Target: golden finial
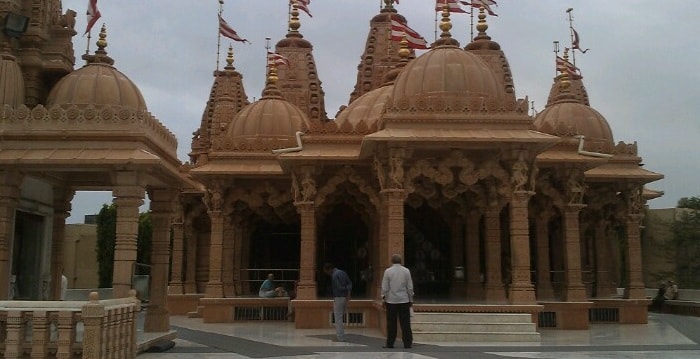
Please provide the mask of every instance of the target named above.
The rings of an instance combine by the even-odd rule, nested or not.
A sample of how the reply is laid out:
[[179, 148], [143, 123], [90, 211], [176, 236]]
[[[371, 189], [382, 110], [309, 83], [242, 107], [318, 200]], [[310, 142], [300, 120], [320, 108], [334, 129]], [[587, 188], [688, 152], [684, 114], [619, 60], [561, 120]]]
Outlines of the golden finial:
[[97, 47], [98, 45], [98, 51], [97, 49], [96, 53], [106, 53], [105, 48], [106, 48], [108, 44], [106, 40], [107, 35], [106, 32], [106, 26], [103, 22], [99, 35], [99, 38], [96, 43]]
[[266, 81], [266, 86], [262, 94], [264, 98], [281, 97], [281, 93], [277, 87], [278, 76], [277, 67], [275, 63], [270, 63], [268, 69], [268, 75]]
[[233, 64], [234, 60], [233, 53], [233, 49], [231, 44], [230, 43], [228, 50], [226, 62], [227, 62], [225, 69], [234, 69]]
[[486, 30], [488, 29], [488, 25], [486, 21], [486, 14], [485, 9], [484, 7], [480, 7], [478, 18], [478, 22], [476, 27], [479, 32], [478, 36], [485, 36], [486, 34]]
[[292, 5], [292, 9], [291, 16], [289, 23], [289, 32], [292, 33], [298, 33], [300, 26], [299, 13], [297, 0], [294, 0]]
[[402, 62], [406, 62], [409, 61], [409, 57], [411, 53], [408, 44], [407, 36], [405, 33], [400, 42], [400, 47], [398, 53], [400, 57]]
[[450, 38], [452, 33], [448, 32], [451, 30], [452, 26], [450, 19], [450, 15], [449, 6], [447, 2], [443, 5], [441, 24], [440, 22], [440, 28], [442, 32], [440, 36], [442, 38]]
[[565, 48], [563, 56], [564, 62], [558, 69], [561, 73], [559, 87], [562, 92], [569, 92], [570, 83], [569, 79], [568, 68], [567, 70], [569, 55], [568, 56], [569, 48]]
[[393, 0], [384, 0], [385, 5], [385, 9], [393, 9]]
[[443, 6], [441, 22], [439, 26], [442, 31], [440, 38], [436, 40], [432, 47], [443, 45], [450, 45], [459, 46], [459, 42], [455, 39], [452, 38], [450, 31], [452, 27], [450, 16], [449, 6], [446, 1]]

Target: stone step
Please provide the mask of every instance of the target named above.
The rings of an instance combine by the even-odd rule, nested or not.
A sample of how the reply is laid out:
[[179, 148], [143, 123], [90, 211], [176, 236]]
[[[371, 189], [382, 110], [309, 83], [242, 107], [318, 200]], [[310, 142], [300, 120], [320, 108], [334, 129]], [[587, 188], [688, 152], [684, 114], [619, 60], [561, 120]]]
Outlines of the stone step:
[[522, 333], [520, 332], [502, 332], [498, 333], [490, 332], [413, 332], [414, 341], [423, 343], [430, 342], [517, 342], [539, 342], [541, 338], [539, 333], [535, 332]]
[[443, 313], [421, 312], [416, 312], [412, 318], [412, 322], [419, 322], [423, 321], [428, 322], [460, 322], [483, 323], [532, 323], [532, 316], [528, 313]]
[[471, 322], [412, 322], [412, 332], [434, 332], [438, 331], [451, 332], [489, 332], [493, 333], [514, 332], [532, 333], [536, 332], [536, 325], [533, 323], [485, 323], [481, 322], [477, 323]]
[[192, 311], [187, 313], [187, 318], [203, 318], [203, 311], [204, 307], [202, 306], [198, 306], [196, 310], [197, 311]]

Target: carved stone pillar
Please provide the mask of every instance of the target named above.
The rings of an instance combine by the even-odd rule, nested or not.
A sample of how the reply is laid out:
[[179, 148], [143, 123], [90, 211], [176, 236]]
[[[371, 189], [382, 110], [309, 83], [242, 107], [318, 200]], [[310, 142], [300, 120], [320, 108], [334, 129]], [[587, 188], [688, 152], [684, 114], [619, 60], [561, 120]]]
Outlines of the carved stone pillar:
[[388, 245], [388, 233], [389, 229], [388, 224], [388, 196], [381, 195], [381, 204], [379, 210], [379, 225], [377, 241], [377, 268], [375, 269], [374, 278], [376, 278], [374, 286], [377, 294], [376, 298], [381, 297], [381, 283], [384, 270], [389, 267], [390, 257], [386, 254], [389, 252]]
[[167, 308], [167, 298], [168, 268], [170, 260], [170, 237], [171, 225], [175, 204], [173, 199], [177, 198], [177, 191], [170, 189], [155, 189], [150, 192], [150, 199], [151, 219], [153, 224], [151, 258], [150, 300], [145, 319], [144, 332], [166, 332], [170, 329], [169, 322], [169, 316]]
[[642, 264], [641, 243], [639, 226], [644, 215], [633, 213], [628, 215], [626, 224], [627, 242], [627, 276], [629, 280], [624, 293], [624, 298], [631, 299], [642, 299], [646, 298], [645, 288], [642, 275]]
[[54, 199], [53, 203], [54, 207], [52, 232], [51, 259], [51, 289], [50, 300], [61, 300], [62, 279], [64, 264], [63, 260], [64, 256], [65, 229], [66, 219], [69, 216], [71, 208], [71, 201], [75, 192], [70, 190], [54, 188]]
[[529, 226], [528, 203], [534, 192], [526, 191], [513, 191], [510, 207], [510, 233], [511, 253], [512, 283], [510, 287], [509, 301], [513, 304], [536, 304], [534, 288], [532, 284], [530, 270], [530, 259]]
[[114, 256], [113, 283], [113, 294], [114, 298], [128, 298], [130, 290], [137, 256], [137, 241], [139, 217], [139, 207], [144, 203], [145, 189], [139, 186], [120, 186], [113, 190], [114, 202], [117, 214], [115, 251]]
[[234, 297], [236, 294], [234, 284], [234, 279], [233, 275], [234, 271], [233, 267], [234, 261], [234, 245], [235, 237], [234, 222], [231, 217], [227, 217], [224, 226], [223, 249], [223, 273], [222, 277], [223, 279], [224, 293], [225, 297]]
[[11, 271], [10, 264], [14, 234], [14, 226], [16, 209], [19, 201], [21, 180], [21, 175], [16, 172], [0, 171], [0, 300], [9, 299], [10, 287], [10, 281]]
[[580, 211], [586, 206], [581, 204], [574, 204], [570, 203], [565, 206], [564, 221], [564, 226], [565, 234], [564, 238], [565, 268], [565, 281], [566, 285], [565, 294], [566, 301], [573, 302], [586, 300], [586, 293], [585, 288], [582, 282], [580, 233], [579, 226], [579, 217]]
[[382, 192], [386, 196], [387, 206], [387, 233], [388, 237], [387, 246], [387, 252], [384, 254], [387, 259], [387, 266], [390, 256], [397, 253], [405, 258], [404, 251], [404, 189], [390, 189]]
[[197, 235], [191, 223], [186, 223], [184, 231], [185, 235], [184, 240], [187, 246], [186, 252], [185, 275], [184, 290], [186, 294], [197, 294], [196, 275], [197, 249], [198, 245]]
[[301, 216], [301, 235], [300, 258], [300, 270], [299, 281], [297, 289], [297, 299], [302, 299], [311, 300], [317, 298], [317, 284], [315, 280], [316, 266], [316, 224], [315, 211], [313, 202], [301, 202], [295, 204]]
[[210, 239], [209, 262], [209, 276], [205, 296], [209, 298], [223, 298], [224, 294], [222, 273], [223, 267], [222, 261], [224, 225], [224, 218], [221, 210], [222, 208], [223, 195], [222, 190], [218, 185], [213, 188], [209, 189], [205, 196], [205, 202], [207, 206], [211, 224]]
[[607, 230], [608, 222], [601, 219], [595, 224], [595, 229], [596, 273], [596, 296], [599, 298], [604, 298], [613, 296], [616, 292], [616, 286], [613, 284], [611, 258], [610, 248], [607, 235]]
[[487, 303], [501, 303], [506, 301], [505, 294], [502, 278], [501, 265], [501, 240], [500, 217], [500, 206], [496, 205], [490, 205], [487, 209], [485, 215], [485, 230], [486, 234], [485, 257], [485, 299]]
[[185, 294], [183, 283], [184, 247], [184, 209], [182, 203], [182, 197], [176, 204], [175, 214], [174, 212], [172, 223], [173, 238], [172, 242], [171, 279], [168, 288], [169, 294]]
[[547, 211], [543, 211], [537, 214], [536, 221], [537, 261], [537, 299], [545, 301], [550, 301], [555, 299], [554, 291], [552, 286], [552, 282], [550, 262], [549, 233], [549, 222], [551, 218], [551, 212]]
[[478, 301], [483, 300], [483, 289], [481, 281], [480, 248], [480, 219], [481, 213], [475, 210], [468, 212], [466, 219], [466, 225], [465, 238], [466, 244], [465, 248], [466, 264], [465, 271], [467, 283], [467, 298], [472, 301]]

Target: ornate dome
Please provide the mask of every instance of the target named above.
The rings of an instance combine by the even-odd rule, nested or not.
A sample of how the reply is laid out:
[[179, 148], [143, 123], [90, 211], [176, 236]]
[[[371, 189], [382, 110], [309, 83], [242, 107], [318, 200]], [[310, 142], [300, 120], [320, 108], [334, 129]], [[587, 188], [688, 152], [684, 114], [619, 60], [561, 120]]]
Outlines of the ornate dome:
[[577, 135], [581, 135], [585, 136], [586, 147], [602, 152], [609, 152], [614, 144], [612, 131], [606, 119], [597, 111], [589, 106], [583, 104], [574, 99], [568, 100], [561, 100], [548, 107], [536, 116], [533, 125], [538, 131], [562, 137], [572, 137]]
[[480, 103], [487, 104], [489, 108], [500, 106], [504, 96], [504, 89], [489, 67], [481, 58], [454, 45], [442, 45], [431, 50], [410, 62], [396, 79], [392, 94], [394, 107], [407, 109], [415, 106], [421, 102], [431, 102], [439, 97], [450, 103], [451, 98], [457, 97], [465, 99], [469, 102], [476, 101]]
[[288, 140], [294, 142], [294, 138], [297, 131], [301, 131], [309, 127], [309, 120], [305, 113], [297, 106], [282, 98], [280, 92], [276, 86], [277, 76], [275, 67], [271, 68], [267, 86], [261, 99], [243, 108], [233, 119], [227, 129], [225, 136], [228, 140], [278, 141]]
[[119, 106], [141, 111], [147, 110], [146, 104], [138, 87], [125, 75], [116, 69], [113, 65], [114, 61], [109, 57], [104, 49], [107, 45], [106, 38], [106, 31], [103, 24], [97, 43], [98, 49], [93, 56], [84, 55], [83, 58], [89, 63], [82, 68], [72, 72], [61, 79], [50, 92], [47, 101], [47, 106], [64, 104], [106, 106]]
[[377, 125], [382, 115], [384, 114], [387, 102], [388, 102], [394, 86], [383, 86], [364, 94], [348, 105], [348, 107], [339, 114], [335, 121], [339, 129], [348, 122], [354, 129], [360, 122], [364, 121], [367, 128], [372, 128]]
[[274, 138], [284, 136], [294, 137], [296, 132], [308, 127], [309, 122], [306, 115], [296, 106], [285, 100], [280, 98], [263, 98], [242, 109], [234, 118], [232, 122], [228, 127], [226, 134], [228, 138], [253, 137], [265, 137]]
[[0, 105], [9, 105], [15, 107], [24, 104], [25, 100], [25, 87], [21, 69], [17, 63], [15, 57], [3, 51], [0, 55]]
[[51, 91], [47, 100], [47, 105], [62, 104], [70, 104], [83, 105], [92, 104], [96, 106], [104, 105], [121, 106], [140, 111], [147, 110], [146, 104], [138, 87], [127, 77], [111, 65], [103, 63], [91, 63], [78, 70], [72, 72], [61, 79]]

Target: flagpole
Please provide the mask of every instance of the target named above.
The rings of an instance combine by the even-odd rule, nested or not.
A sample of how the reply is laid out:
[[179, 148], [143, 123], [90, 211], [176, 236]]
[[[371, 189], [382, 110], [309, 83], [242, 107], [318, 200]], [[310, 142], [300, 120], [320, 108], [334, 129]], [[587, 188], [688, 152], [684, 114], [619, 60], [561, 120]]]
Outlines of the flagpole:
[[271, 37], [266, 37], [265, 40], [266, 40], [265, 47], [266, 51], [265, 58], [265, 77], [266, 79], [268, 75], [269, 59], [269, 55], [271, 47]]
[[[555, 64], [557, 59], [559, 51], [560, 51], [559, 42], [560, 41], [553, 41], [554, 51], [553, 51], [555, 54]], [[557, 66], [555, 66], [555, 78], [557, 77], [559, 73], [558, 72]]]
[[474, 40], [474, 7], [471, 7], [470, 10], [470, 37], [469, 42], [475, 41]]
[[[568, 8], [566, 11], [568, 18], [570, 33], [570, 37], [571, 47], [573, 50], [574, 46], [574, 40], [573, 19], [573, 8]], [[575, 51], [572, 51], [572, 63], [575, 67], [576, 66], [576, 62]]]
[[[290, 0], [288, 6], [288, 32], [291, 31], [292, 10], [293, 5], [293, 1], [297, 1], [295, 0]], [[267, 70], [266, 71], [266, 77], [267, 75]], [[267, 68], [267, 64], [266, 67]]]
[[223, 8], [224, 0], [219, 0], [219, 6], [218, 15], [219, 19], [217, 23], [219, 27], [217, 33], [217, 38], [216, 67], [216, 71], [219, 71], [220, 52], [221, 36], [221, 30], [220, 19], [222, 15], [223, 11]]

